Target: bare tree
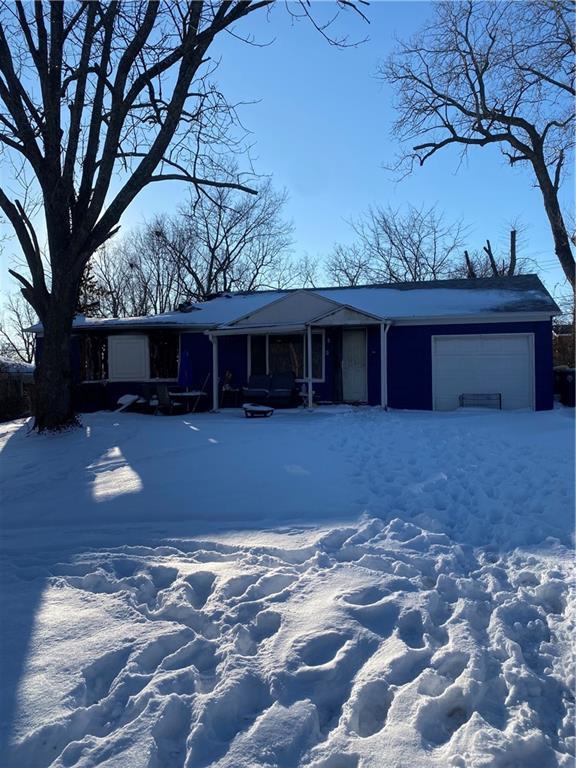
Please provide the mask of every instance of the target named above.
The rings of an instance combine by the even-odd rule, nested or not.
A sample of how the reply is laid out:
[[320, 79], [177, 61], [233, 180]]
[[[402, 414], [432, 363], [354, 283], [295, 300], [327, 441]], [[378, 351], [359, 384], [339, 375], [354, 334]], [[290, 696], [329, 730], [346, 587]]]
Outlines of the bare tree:
[[[17, 236], [31, 276], [12, 271], [44, 325], [44, 350], [39, 368], [35, 416], [37, 429], [59, 428], [76, 422], [72, 407], [69, 340], [82, 274], [92, 254], [116, 232], [123, 213], [145, 186], [166, 180], [184, 181], [201, 191], [227, 186], [252, 191], [237, 178], [229, 178], [219, 162], [223, 148], [230, 145], [234, 113], [210, 80], [210, 50], [214, 40], [249, 15], [270, 7], [273, 0], [190, 0], [177, 3], [162, 1], [15, 3], [5, 1], [0, 4], [0, 146], [7, 157], [19, 159], [38, 187], [41, 196], [48, 251], [44, 254], [37, 223], [28, 215], [24, 204], [13, 196], [9, 179], [0, 187], [0, 207]], [[339, 7], [354, 7], [354, 2], [340, 0]], [[47, 276], [44, 255], [50, 267]]]
[[33, 334], [26, 331], [37, 322], [37, 317], [31, 305], [18, 295], [13, 295], [8, 298], [3, 309], [3, 317], [0, 323], [0, 355], [27, 363], [34, 362], [35, 340]]
[[314, 288], [319, 286], [320, 259], [313, 257], [307, 252], [295, 262], [291, 266], [291, 274], [292, 278], [291, 282], [283, 287], [291, 287]]
[[354, 286], [370, 282], [372, 278], [371, 257], [363, 247], [357, 243], [349, 245], [336, 244], [332, 252], [327, 258], [325, 267], [330, 280], [338, 286]]
[[182, 302], [203, 301], [220, 292], [290, 287], [297, 279], [299, 270], [290, 257], [292, 225], [283, 219], [284, 193], [276, 193], [267, 181], [258, 187], [258, 197], [248, 197], [230, 189], [217, 190], [196, 200], [192, 199], [173, 216], [157, 216], [129, 233], [118, 243], [106, 246], [94, 258], [94, 273], [103, 292], [109, 295], [100, 302], [106, 314], [117, 316], [155, 314], [172, 310]]
[[275, 192], [268, 181], [259, 186], [257, 197], [249, 197], [231, 189], [217, 189], [180, 208], [177, 216], [154, 222], [147, 228], [157, 239], [156, 249], [163, 248], [176, 265], [181, 284], [180, 290], [193, 300], [203, 300], [216, 293], [240, 290], [246, 291], [277, 287], [285, 272], [285, 260], [292, 243], [292, 225], [282, 218], [287, 194]]
[[510, 230], [509, 249], [505, 256], [494, 252], [491, 241], [487, 239], [481, 251], [472, 251], [464, 250], [464, 259], [452, 271], [451, 276], [470, 279], [481, 278], [509, 276], [526, 273], [530, 267], [534, 266], [530, 259], [518, 255], [517, 240], [518, 233], [516, 229]]
[[332, 280], [339, 285], [356, 285], [362, 282], [396, 282], [429, 280], [448, 277], [463, 243], [463, 229], [460, 223], [447, 224], [442, 214], [432, 207], [428, 209], [409, 206], [405, 212], [376, 206], [371, 208], [351, 224], [358, 240], [353, 246], [345, 248], [337, 246], [327, 262], [327, 271]]
[[435, 17], [431, 24], [409, 42], [402, 43], [399, 50], [381, 69], [381, 75], [397, 89], [399, 114], [394, 130], [403, 142], [420, 141], [404, 154], [407, 171], [415, 164], [422, 165], [437, 152], [450, 145], [456, 145], [465, 152], [471, 148], [498, 144], [510, 165], [529, 165], [541, 191], [555, 246], [556, 255], [570, 284], [575, 284], [575, 262], [559, 199], [559, 191], [565, 167], [574, 147], [575, 46], [574, 29], [574, 6], [571, 0], [536, 0], [528, 3], [463, 1], [435, 3]]

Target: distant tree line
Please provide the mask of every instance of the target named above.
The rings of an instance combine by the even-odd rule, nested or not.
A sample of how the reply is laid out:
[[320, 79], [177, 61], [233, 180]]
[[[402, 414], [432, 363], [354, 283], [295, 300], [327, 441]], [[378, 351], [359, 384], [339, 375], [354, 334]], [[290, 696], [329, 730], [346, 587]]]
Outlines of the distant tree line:
[[454, 278], [482, 278], [517, 274], [526, 271], [530, 260], [517, 256], [517, 231], [512, 227], [509, 246], [504, 253], [494, 255], [490, 239], [482, 250], [465, 250], [467, 235], [462, 222], [448, 223], [444, 215], [433, 208], [417, 208], [409, 205], [403, 212], [389, 207], [374, 206], [351, 223], [354, 239], [351, 245], [336, 244], [326, 263], [326, 271], [331, 283], [341, 286], [357, 285], [369, 283], [389, 283]]

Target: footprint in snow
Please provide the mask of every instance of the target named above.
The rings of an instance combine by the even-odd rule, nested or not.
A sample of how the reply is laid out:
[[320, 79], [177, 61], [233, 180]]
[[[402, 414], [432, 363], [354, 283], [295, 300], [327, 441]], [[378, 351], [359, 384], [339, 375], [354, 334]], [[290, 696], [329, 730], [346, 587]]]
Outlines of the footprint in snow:
[[315, 667], [324, 665], [333, 660], [348, 638], [344, 635], [334, 632], [326, 632], [326, 633], [313, 637], [305, 641], [304, 644], [296, 649], [297, 654], [307, 667]]
[[360, 606], [350, 611], [351, 615], [361, 624], [368, 629], [384, 638], [390, 636], [395, 628], [399, 612], [399, 607], [394, 602], [388, 601], [384, 600], [370, 605]]
[[132, 647], [125, 647], [105, 654], [87, 666], [82, 672], [83, 682], [70, 694], [77, 706], [88, 707], [99, 702], [108, 695], [114, 681], [124, 668], [132, 650]]
[[459, 687], [456, 686], [449, 688], [440, 696], [431, 700], [418, 710], [416, 726], [425, 742], [435, 746], [441, 746], [449, 741], [453, 736], [472, 716], [473, 710], [470, 702]]
[[377, 586], [370, 586], [361, 589], [349, 594], [341, 596], [341, 600], [345, 603], [355, 606], [365, 606], [379, 602], [382, 598], [389, 594], [390, 591]]
[[367, 738], [379, 732], [384, 728], [388, 714], [394, 695], [385, 680], [373, 680], [364, 684], [353, 699], [352, 710], [349, 720], [349, 729], [362, 738]]
[[201, 571], [189, 575], [183, 580], [192, 587], [192, 593], [190, 597], [190, 602], [195, 609], [202, 609], [212, 593], [212, 590], [216, 577], [214, 573], [207, 571]]
[[218, 657], [217, 653], [218, 647], [215, 641], [206, 640], [200, 637], [196, 637], [195, 639], [178, 648], [173, 652], [164, 657], [158, 668], [162, 671], [167, 670], [176, 670], [192, 666], [196, 668], [200, 674], [207, 675], [213, 673], [218, 662]]
[[280, 629], [281, 623], [281, 615], [274, 611], [261, 611], [256, 617], [253, 625], [250, 630], [251, 636], [255, 643], [259, 643], [275, 634]]
[[400, 615], [398, 622], [398, 633], [400, 637], [407, 646], [411, 648], [422, 648], [425, 644], [423, 635], [424, 629], [420, 611], [413, 609], [405, 612]]
[[419, 683], [418, 692], [426, 696], [435, 697], [441, 696], [444, 692], [462, 673], [467, 667], [469, 660], [469, 654], [461, 652], [450, 652], [443, 655], [432, 663], [432, 668], [427, 669]]

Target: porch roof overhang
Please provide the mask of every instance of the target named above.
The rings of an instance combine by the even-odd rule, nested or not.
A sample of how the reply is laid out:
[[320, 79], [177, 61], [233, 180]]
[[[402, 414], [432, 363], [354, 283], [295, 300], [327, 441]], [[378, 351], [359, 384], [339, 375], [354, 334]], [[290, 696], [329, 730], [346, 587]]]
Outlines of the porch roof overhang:
[[247, 335], [278, 334], [283, 333], [287, 334], [294, 333], [305, 332], [306, 328], [306, 324], [293, 324], [289, 325], [284, 324], [280, 325], [251, 326], [237, 327], [218, 327], [206, 330], [205, 333], [212, 336], [224, 336]]
[[385, 319], [369, 313], [360, 311], [346, 305], [332, 307], [326, 312], [307, 320], [296, 323], [270, 323], [259, 325], [244, 323], [237, 321], [232, 324], [207, 330], [206, 333], [216, 336], [269, 334], [280, 333], [293, 333], [304, 332], [310, 327], [322, 328], [339, 326], [341, 327], [354, 326], [379, 325], [384, 322], [389, 322]]
[[308, 324], [312, 326], [344, 326], [356, 326], [377, 325], [385, 321], [385, 318], [363, 310], [359, 310], [347, 304], [342, 304], [311, 320]]

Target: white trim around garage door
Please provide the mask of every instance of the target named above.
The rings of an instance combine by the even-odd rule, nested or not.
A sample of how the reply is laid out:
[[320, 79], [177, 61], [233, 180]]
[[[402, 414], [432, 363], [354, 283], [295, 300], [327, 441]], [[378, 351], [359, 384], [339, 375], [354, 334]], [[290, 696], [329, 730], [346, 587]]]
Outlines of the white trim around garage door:
[[436, 340], [463, 339], [481, 339], [492, 340], [508, 338], [526, 338], [529, 343], [529, 363], [531, 371], [530, 382], [531, 398], [531, 409], [535, 411], [535, 398], [536, 394], [535, 377], [535, 352], [534, 333], [485, 333], [483, 334], [437, 334], [431, 336], [431, 360], [432, 392], [432, 406], [433, 410], [437, 410], [436, 405], [436, 379], [435, 344]]

